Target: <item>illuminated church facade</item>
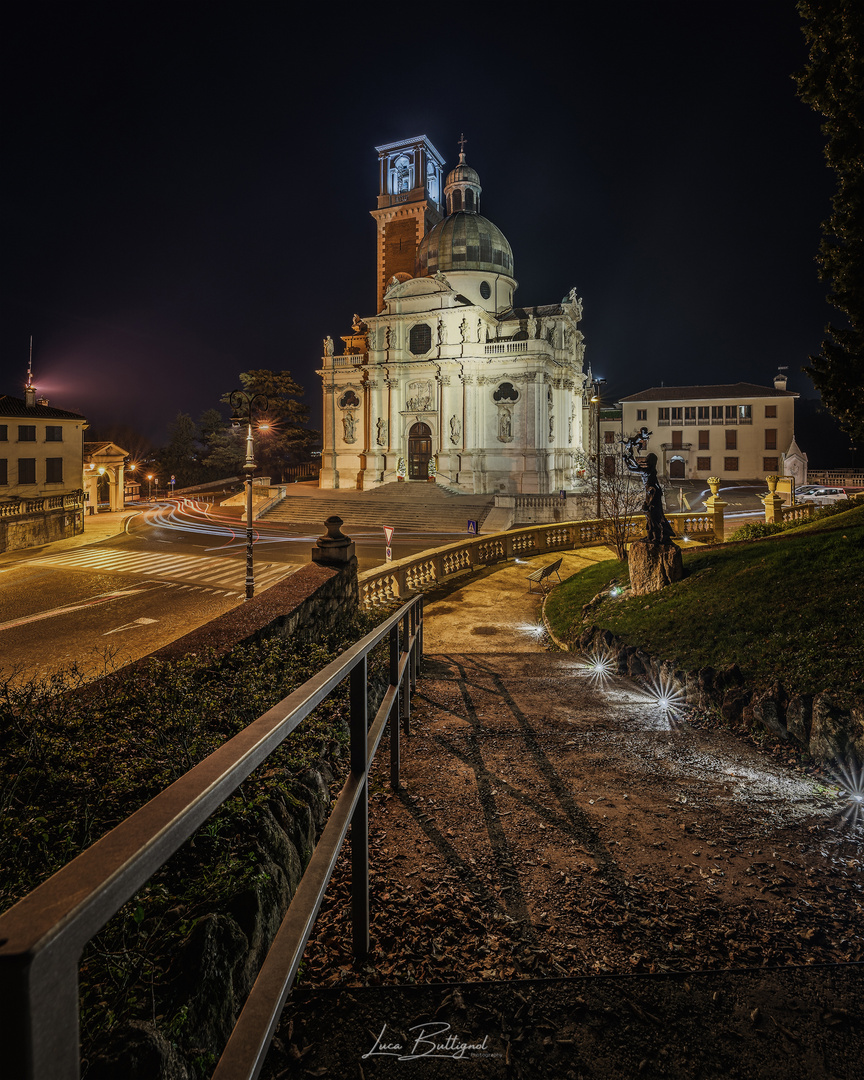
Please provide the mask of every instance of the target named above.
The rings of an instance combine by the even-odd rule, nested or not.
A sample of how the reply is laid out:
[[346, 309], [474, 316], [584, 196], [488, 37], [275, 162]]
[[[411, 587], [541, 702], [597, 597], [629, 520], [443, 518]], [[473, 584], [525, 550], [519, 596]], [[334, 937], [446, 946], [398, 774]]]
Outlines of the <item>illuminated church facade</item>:
[[577, 472], [584, 464], [586, 382], [581, 301], [574, 289], [558, 303], [525, 309], [513, 305], [517, 285], [511, 248], [501, 231], [480, 213], [481, 179], [461, 152], [459, 163], [445, 176], [443, 159], [424, 135], [378, 147], [380, 192], [373, 215], [377, 225], [377, 315], [353, 319], [352, 333], [341, 337], [345, 347], [337, 354], [331, 338], [325, 338], [321, 370], [324, 403], [321, 487], [368, 489], [391, 481], [437, 482], [463, 492], [548, 493], [575, 486]]

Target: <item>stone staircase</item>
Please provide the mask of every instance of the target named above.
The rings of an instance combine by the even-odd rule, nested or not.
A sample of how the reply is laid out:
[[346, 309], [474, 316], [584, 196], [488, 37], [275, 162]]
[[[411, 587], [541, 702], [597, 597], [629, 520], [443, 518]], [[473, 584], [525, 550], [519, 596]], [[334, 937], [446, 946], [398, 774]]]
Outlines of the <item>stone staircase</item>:
[[327, 516], [336, 515], [343, 519], [345, 531], [350, 535], [351, 529], [359, 527], [377, 529], [386, 524], [402, 531], [466, 533], [468, 520], [477, 520], [479, 529], [494, 503], [494, 495], [472, 495], [456, 493], [438, 484], [399, 482], [379, 486], [369, 491], [320, 489], [305, 485], [291, 485], [285, 498], [268, 511], [260, 521], [322, 525]]

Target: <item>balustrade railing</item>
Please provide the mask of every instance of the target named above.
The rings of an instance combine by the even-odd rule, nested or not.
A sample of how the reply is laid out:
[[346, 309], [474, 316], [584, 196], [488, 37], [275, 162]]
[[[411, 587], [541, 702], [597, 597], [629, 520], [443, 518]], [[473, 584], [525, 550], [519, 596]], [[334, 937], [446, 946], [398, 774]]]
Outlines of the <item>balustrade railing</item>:
[[[372, 632], [73, 860], [0, 917], [0, 1042], [3, 1054], [3, 1075], [16, 1080], [75, 1080], [80, 1074], [78, 964], [84, 946], [237, 788], [346, 677], [350, 680], [350, 771], [211, 1080], [253, 1080], [258, 1076], [349, 827], [351, 832], [353, 951], [359, 961], [369, 951], [368, 771], [389, 721], [390, 731], [390, 784], [399, 785], [400, 727], [408, 731], [411, 689], [416, 686], [423, 641], [422, 596], [401, 607]], [[383, 639], [389, 638], [389, 686], [370, 726], [367, 714], [367, 657]]]
[[[397, 600], [461, 573], [517, 557], [528, 557], [545, 553], [611, 542], [611, 523], [601, 518], [577, 521], [529, 526], [461, 541], [383, 565], [359, 574], [360, 602], [364, 609]], [[667, 518], [677, 536], [697, 536], [701, 540], [716, 539], [715, 515], [708, 512], [668, 514]], [[629, 539], [634, 540], [645, 534], [644, 518], [640, 513], [627, 523], [626, 530]]]
[[33, 513], [42, 513], [49, 510], [64, 509], [84, 509], [84, 492], [80, 489], [63, 495], [45, 496], [33, 499], [23, 499], [0, 503], [0, 516], [5, 517], [23, 516]]

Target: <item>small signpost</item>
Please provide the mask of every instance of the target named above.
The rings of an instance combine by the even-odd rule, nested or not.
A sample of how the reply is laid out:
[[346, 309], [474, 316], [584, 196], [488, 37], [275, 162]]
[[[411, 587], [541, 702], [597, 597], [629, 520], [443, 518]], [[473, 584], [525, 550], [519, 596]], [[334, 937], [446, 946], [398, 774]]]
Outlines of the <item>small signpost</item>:
[[478, 532], [477, 524], [477, 520], [468, 520], [468, 534], [471, 535], [476, 536]]
[[385, 537], [385, 545], [386, 543], [385, 555], [386, 561], [392, 561], [392, 545], [391, 547], [392, 536], [394, 532], [394, 527], [388, 526], [383, 526]]

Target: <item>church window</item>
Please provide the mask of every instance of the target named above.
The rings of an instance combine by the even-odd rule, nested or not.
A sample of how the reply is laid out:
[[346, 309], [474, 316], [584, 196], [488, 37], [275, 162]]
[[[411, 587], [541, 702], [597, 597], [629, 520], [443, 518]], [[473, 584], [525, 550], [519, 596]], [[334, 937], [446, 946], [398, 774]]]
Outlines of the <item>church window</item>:
[[479, 288], [480, 294], [483, 299], [488, 299], [491, 295], [491, 288], [488, 282], [484, 280], [480, 284]]
[[452, 192], [452, 212], [457, 212], [462, 210], [462, 192], [458, 189]]
[[475, 199], [474, 192], [469, 189], [465, 191], [465, 209], [472, 212], [475, 210], [474, 199]]
[[509, 382], [501, 383], [493, 394], [493, 400], [497, 402], [505, 401], [514, 402], [518, 399], [519, 394], [515, 387]]
[[340, 408], [357, 407], [360, 403], [359, 399], [353, 390], [347, 390], [342, 396], [339, 401]]
[[411, 328], [409, 339], [409, 347], [412, 354], [419, 355], [426, 353], [430, 350], [432, 341], [431, 336], [431, 327], [427, 324], [417, 324]]

